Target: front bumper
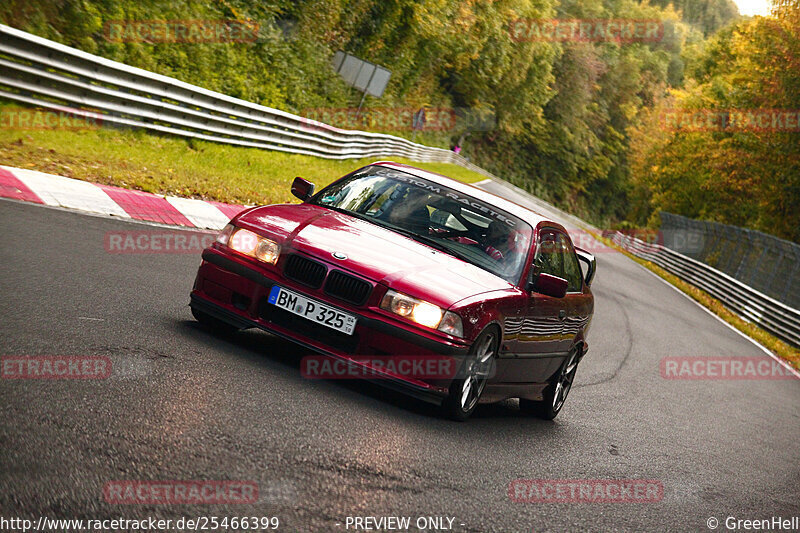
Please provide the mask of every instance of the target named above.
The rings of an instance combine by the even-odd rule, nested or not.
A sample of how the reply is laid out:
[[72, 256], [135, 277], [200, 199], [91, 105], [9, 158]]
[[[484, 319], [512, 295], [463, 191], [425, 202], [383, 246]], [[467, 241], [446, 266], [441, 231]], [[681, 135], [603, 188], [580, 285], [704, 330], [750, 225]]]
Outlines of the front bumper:
[[[372, 381], [429, 402], [439, 403], [446, 394], [451, 380], [434, 379], [426, 380], [386, 373], [380, 368], [355, 359], [356, 356], [445, 355], [462, 360], [469, 352], [469, 345], [417, 332], [412, 325], [405, 327], [392, 323], [374, 309], [369, 300], [364, 306], [349, 306], [283, 277], [279, 269], [262, 269], [214, 248], [204, 250], [190, 302], [192, 307], [238, 328], [258, 328], [292, 341], [310, 349], [359, 367], [375, 377]], [[358, 321], [353, 335], [348, 336], [289, 313], [266, 302], [270, 291], [276, 284], [345, 311], [356, 316]]]

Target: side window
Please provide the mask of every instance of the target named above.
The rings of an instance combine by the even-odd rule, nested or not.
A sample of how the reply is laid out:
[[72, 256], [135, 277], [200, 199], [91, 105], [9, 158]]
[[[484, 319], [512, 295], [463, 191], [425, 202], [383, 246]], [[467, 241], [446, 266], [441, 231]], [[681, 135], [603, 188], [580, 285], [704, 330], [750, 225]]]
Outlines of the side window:
[[564, 271], [563, 276], [568, 282], [567, 292], [580, 292], [582, 289], [582, 272], [576, 255], [568, 237], [562, 233], [558, 233], [558, 237], [559, 247], [562, 257]]
[[558, 240], [555, 231], [544, 229], [539, 232], [539, 240], [534, 259], [534, 267], [537, 273], [544, 273], [559, 277], [563, 277], [562, 253], [560, 253]]

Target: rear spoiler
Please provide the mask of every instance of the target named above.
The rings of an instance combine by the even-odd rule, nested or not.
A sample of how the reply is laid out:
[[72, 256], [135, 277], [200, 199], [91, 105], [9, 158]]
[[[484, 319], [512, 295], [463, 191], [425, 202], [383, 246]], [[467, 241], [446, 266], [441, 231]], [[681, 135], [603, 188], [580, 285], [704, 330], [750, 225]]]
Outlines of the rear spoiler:
[[590, 286], [593, 280], [596, 272], [596, 261], [595, 256], [591, 253], [581, 248], [575, 247], [576, 253], [580, 261], [584, 262], [587, 266], [587, 270], [585, 274], [585, 282], [588, 288]]

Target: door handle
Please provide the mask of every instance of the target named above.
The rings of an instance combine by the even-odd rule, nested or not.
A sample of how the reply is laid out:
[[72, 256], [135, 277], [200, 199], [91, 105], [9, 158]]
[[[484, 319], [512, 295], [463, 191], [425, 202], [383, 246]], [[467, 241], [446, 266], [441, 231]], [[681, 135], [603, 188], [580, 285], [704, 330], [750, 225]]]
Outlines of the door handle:
[[560, 310], [558, 316], [560, 320], [562, 320], [564, 319], [566, 315], [566, 311], [564, 310]]

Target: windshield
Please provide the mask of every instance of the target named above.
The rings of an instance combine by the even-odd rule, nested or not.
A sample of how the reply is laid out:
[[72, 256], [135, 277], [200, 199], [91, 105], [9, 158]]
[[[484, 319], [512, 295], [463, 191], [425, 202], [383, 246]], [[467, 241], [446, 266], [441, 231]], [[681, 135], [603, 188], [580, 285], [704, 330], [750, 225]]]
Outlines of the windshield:
[[414, 239], [434, 247], [490, 272], [514, 284], [519, 281], [530, 244], [532, 228], [522, 220], [489, 204], [446, 187], [403, 172], [378, 166], [369, 166], [356, 172], [347, 178], [331, 185], [315, 196], [313, 203], [343, 211], [396, 231]]

